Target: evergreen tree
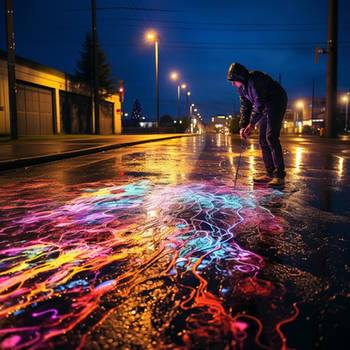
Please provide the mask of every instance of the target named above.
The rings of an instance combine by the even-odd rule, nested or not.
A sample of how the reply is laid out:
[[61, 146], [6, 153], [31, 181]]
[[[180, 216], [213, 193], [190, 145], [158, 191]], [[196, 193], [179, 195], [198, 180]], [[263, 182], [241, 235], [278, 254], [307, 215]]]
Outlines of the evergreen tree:
[[162, 126], [172, 127], [174, 125], [173, 120], [173, 118], [169, 115], [166, 114], [164, 115], [160, 118], [159, 125]]
[[142, 110], [141, 105], [138, 99], [135, 99], [131, 115], [131, 120], [138, 120], [136, 121], [142, 120]]
[[[116, 93], [115, 79], [112, 75], [112, 71], [111, 64], [107, 61], [107, 57], [105, 53], [101, 48], [98, 39], [96, 44], [97, 54], [97, 78], [99, 94], [103, 98], [105, 98], [112, 95]], [[82, 50], [80, 53], [81, 57], [77, 64], [77, 69], [75, 70], [75, 74], [77, 78], [84, 80], [92, 84], [93, 82], [93, 76], [92, 53], [93, 43], [92, 36], [89, 31], [86, 35]]]

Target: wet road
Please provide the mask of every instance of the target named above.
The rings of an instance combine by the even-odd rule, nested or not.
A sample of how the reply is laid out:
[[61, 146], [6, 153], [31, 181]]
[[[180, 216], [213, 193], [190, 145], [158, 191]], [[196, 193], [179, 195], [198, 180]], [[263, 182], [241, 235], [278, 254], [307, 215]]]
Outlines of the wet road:
[[250, 140], [244, 148], [236, 189], [233, 185], [240, 148], [239, 139], [219, 134], [151, 143], [0, 173], [1, 242], [0, 247], [0, 345], [2, 349], [39, 349], [64, 348], [97, 349], [318, 349], [347, 349], [347, 329], [349, 322], [349, 251], [350, 151], [346, 144], [287, 139], [283, 142], [288, 176], [285, 188], [280, 190], [252, 186], [252, 174], [264, 171], [256, 139]]

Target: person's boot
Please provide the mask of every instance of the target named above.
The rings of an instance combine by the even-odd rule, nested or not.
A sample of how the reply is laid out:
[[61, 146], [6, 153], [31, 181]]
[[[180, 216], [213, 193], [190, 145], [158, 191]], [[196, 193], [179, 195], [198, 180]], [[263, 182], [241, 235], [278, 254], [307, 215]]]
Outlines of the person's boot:
[[283, 187], [285, 185], [285, 181], [284, 178], [279, 178], [275, 177], [268, 183], [268, 187], [272, 187], [276, 188]]
[[254, 177], [253, 180], [254, 183], [268, 183], [272, 181], [273, 180], [273, 176], [271, 174], [271, 176], [267, 174], [268, 175], [258, 176]]

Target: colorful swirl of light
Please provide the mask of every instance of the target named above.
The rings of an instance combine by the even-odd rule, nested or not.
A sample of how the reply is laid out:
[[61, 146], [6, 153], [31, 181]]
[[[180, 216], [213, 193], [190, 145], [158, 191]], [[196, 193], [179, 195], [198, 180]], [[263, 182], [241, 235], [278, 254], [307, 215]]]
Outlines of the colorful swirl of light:
[[[5, 349], [36, 348], [55, 341], [54, 337], [69, 332], [93, 315], [97, 318], [86, 326], [88, 331], [103, 321], [114, 307], [100, 308], [105, 296], [113, 292], [124, 299], [144, 278], [141, 273], [162, 259], [166, 259], [167, 265], [153, 277], [170, 276], [173, 282], [183, 291], [180, 308], [189, 313], [178, 348], [189, 348], [200, 339], [212, 338], [215, 333], [221, 336], [231, 337], [231, 344], [242, 344], [250, 336], [249, 329], [251, 319], [260, 326], [254, 340], [260, 347], [269, 348], [258, 340], [263, 329], [260, 321], [252, 315], [242, 315], [229, 312], [223, 301], [232, 289], [258, 295], [268, 295], [278, 288], [272, 283], [258, 278], [258, 273], [264, 266], [264, 258], [241, 247], [235, 240], [244, 226], [256, 228], [262, 240], [265, 234], [283, 234], [283, 223], [264, 206], [265, 198], [282, 196], [279, 191], [264, 189], [253, 191], [241, 188], [237, 190], [224, 184], [194, 183], [164, 188], [145, 180], [121, 185], [106, 183], [96, 183], [73, 186], [66, 188], [57, 183], [37, 182], [9, 187], [0, 194], [0, 207], [2, 222], [0, 233], [2, 240], [0, 247], [0, 337], [0, 346]], [[209, 271], [220, 276], [221, 285], [214, 291], [208, 288]], [[276, 330], [284, 347], [287, 342], [280, 329], [281, 325], [296, 318], [288, 316], [285, 321], [276, 322]], [[233, 275], [240, 276], [239, 281], [232, 287], [229, 282]], [[84, 333], [78, 343], [81, 348], [86, 338]], [[189, 275], [193, 283], [187, 284]]]

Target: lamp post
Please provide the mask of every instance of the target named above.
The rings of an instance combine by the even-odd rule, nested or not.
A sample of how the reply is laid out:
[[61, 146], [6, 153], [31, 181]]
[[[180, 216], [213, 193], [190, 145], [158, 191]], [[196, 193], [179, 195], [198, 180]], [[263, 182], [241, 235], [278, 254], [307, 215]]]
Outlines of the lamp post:
[[182, 89], [186, 89], [187, 87], [187, 85], [186, 84], [182, 84], [180, 85], [179, 83], [178, 88], [178, 120], [182, 119], [181, 118], [181, 112], [180, 97], [181, 91], [180, 86]]
[[347, 133], [348, 125], [348, 106], [349, 98], [348, 96], [344, 96], [343, 99], [345, 103], [345, 126], [344, 130], [346, 134]]
[[[297, 132], [300, 133], [301, 133], [301, 129], [303, 117], [303, 109], [304, 105], [303, 102], [299, 101], [298, 103], [297, 101], [297, 107], [302, 111], [298, 112], [297, 113]], [[301, 114], [301, 118], [299, 117]]]
[[159, 123], [159, 67], [158, 50], [158, 46], [159, 38], [157, 34], [152, 32], [148, 32], [146, 36], [147, 40], [152, 41], [154, 41], [155, 45], [155, 65], [156, 85], [156, 126], [158, 129]]
[[189, 115], [190, 121], [190, 129], [192, 134], [193, 132], [193, 107], [196, 105], [192, 104], [190, 105], [190, 109], [189, 113], [190, 111], [190, 117]]
[[191, 92], [190, 91], [186, 91], [186, 113], [187, 123], [189, 126], [189, 119], [190, 121], [189, 112], [189, 97], [191, 94]]
[[[187, 85], [185, 84], [178, 83], [177, 90], [177, 121], [179, 124], [180, 118], [180, 98], [181, 88], [184, 89], [188, 88], [187, 87]], [[174, 72], [170, 74], [171, 79], [175, 80], [178, 80], [178, 74], [175, 72]]]
[[[178, 83], [177, 92], [177, 99], [178, 103], [177, 110], [177, 121], [179, 121], [180, 107], [179, 101], [180, 99], [180, 86]], [[178, 77], [178, 74], [176, 72], [172, 72], [174, 73], [171, 73], [170, 77], [175, 81], [177, 81]]]
[[192, 113], [193, 108], [195, 105], [196, 104], [191, 104], [190, 107], [190, 115], [191, 119], [192, 117], [193, 111]]

